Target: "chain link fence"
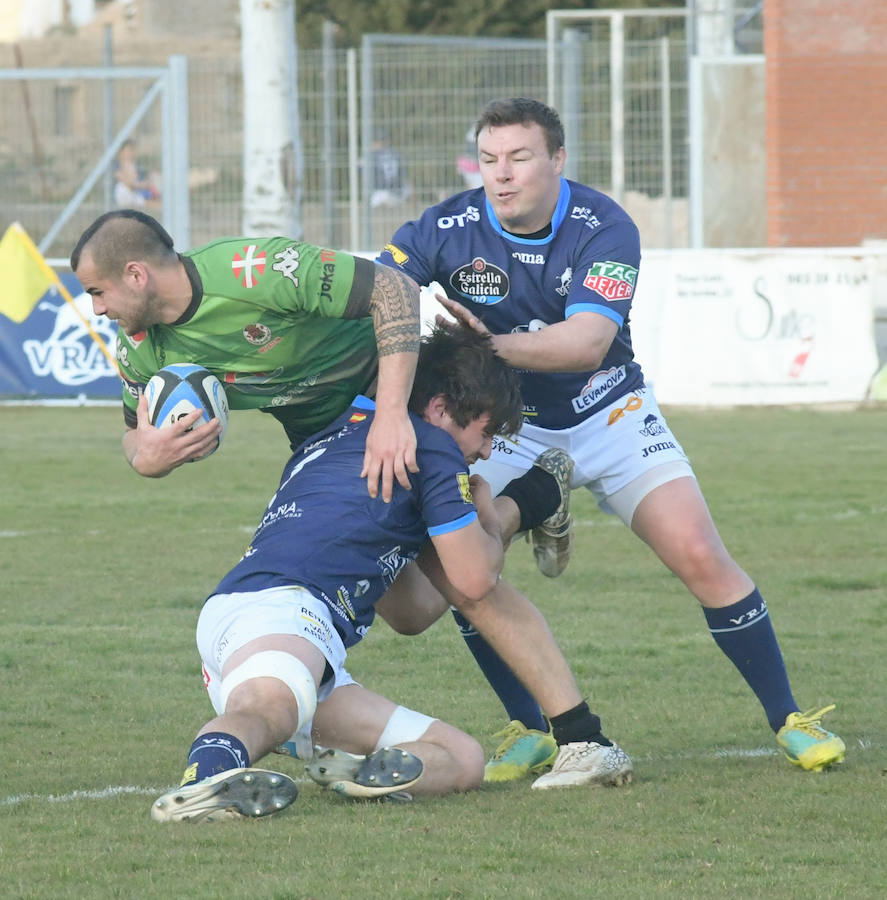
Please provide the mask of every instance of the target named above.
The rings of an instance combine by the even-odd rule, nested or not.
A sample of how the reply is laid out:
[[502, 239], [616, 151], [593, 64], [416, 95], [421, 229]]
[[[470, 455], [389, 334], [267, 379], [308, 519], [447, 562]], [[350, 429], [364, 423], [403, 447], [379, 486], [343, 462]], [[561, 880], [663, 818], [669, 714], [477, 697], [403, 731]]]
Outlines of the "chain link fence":
[[[548, 100], [549, 70], [545, 41], [365, 35], [360, 48], [345, 50], [328, 46], [298, 52], [303, 192], [302, 224], [307, 241], [372, 253], [380, 248], [399, 224], [418, 215], [425, 207], [469, 185], [475, 176], [468, 134], [481, 107], [492, 98], [520, 95]], [[688, 140], [687, 53], [685, 38], [672, 24], [668, 29], [625, 34], [623, 86], [619, 98], [611, 90], [613, 61], [610, 34], [574, 28], [558, 42], [558, 103], [567, 127], [568, 174], [604, 191], [621, 195], [650, 247], [687, 246]], [[148, 80], [79, 79], [64, 68], [54, 80], [29, 80], [27, 67], [3, 83], [0, 99], [0, 229], [17, 219], [37, 241], [46, 235], [148, 89]], [[241, 233], [243, 168], [241, 61], [238, 54], [204, 52], [187, 58], [189, 244], [197, 245], [222, 235]], [[84, 227], [97, 215], [114, 205], [114, 166], [112, 162], [44, 251], [49, 258], [65, 258]], [[163, 196], [165, 118], [158, 102], [147, 109], [133, 130], [138, 163]], [[614, 184], [613, 103], [622, 103], [625, 146], [621, 184]]]

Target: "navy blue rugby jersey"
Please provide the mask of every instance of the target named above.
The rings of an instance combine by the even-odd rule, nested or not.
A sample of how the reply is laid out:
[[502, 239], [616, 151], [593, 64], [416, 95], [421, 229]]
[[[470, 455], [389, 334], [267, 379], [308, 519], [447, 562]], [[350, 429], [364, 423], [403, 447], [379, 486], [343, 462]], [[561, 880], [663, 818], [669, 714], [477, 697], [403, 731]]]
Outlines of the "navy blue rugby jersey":
[[374, 619], [374, 606], [404, 567], [431, 537], [465, 527], [478, 517], [469, 488], [468, 464], [454, 439], [443, 430], [411, 414], [417, 438], [418, 473], [409, 473], [412, 489], [408, 491], [395, 481], [392, 501], [387, 504], [368, 495], [365, 479], [360, 477], [367, 433], [375, 412], [374, 402], [361, 395], [346, 412], [325, 429], [310, 437], [294, 454], [285, 467], [278, 490], [272, 498], [244, 556], [222, 580], [214, 593], [250, 592], [275, 586], [302, 585], [329, 607], [334, 624], [347, 648], [362, 639]]
[[620, 328], [599, 370], [573, 373], [521, 372], [525, 422], [551, 430], [572, 427], [623, 395], [644, 385], [641, 368], [634, 360], [628, 320], [640, 262], [639, 232], [627, 213], [609, 197], [583, 185], [562, 178], [560, 194], [548, 237], [529, 239], [505, 233], [487, 200], [483, 188], [462, 192], [425, 211], [421, 217], [400, 227], [376, 261], [402, 269], [422, 286], [437, 281], [450, 297], [468, 306], [493, 333], [532, 331], [563, 320], [578, 312], [591, 311], [606, 316]]

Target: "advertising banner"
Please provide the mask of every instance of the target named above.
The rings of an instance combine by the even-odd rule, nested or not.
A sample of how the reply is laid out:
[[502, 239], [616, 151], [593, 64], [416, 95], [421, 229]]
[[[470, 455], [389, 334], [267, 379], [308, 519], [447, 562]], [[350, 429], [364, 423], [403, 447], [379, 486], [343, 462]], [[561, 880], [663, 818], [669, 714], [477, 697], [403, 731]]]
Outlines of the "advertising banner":
[[[75, 311], [56, 289], [50, 287], [24, 321], [18, 323], [0, 314], [0, 396], [30, 398], [120, 397], [121, 386], [116, 371]], [[116, 324], [104, 317], [94, 316], [92, 302], [73, 274], [64, 274], [60, 278], [71, 294], [78, 309], [95, 333], [104, 340], [113, 356], [116, 341]]]
[[[863, 402], [879, 367], [874, 329], [875, 281], [883, 276], [887, 257], [827, 251], [645, 251], [630, 322], [635, 353], [660, 402], [675, 405], [746, 405]], [[113, 367], [78, 316], [57, 291], [49, 289], [21, 324], [0, 314], [0, 397], [49, 398], [120, 397], [120, 384]], [[113, 353], [116, 341], [116, 324], [93, 314], [91, 300], [71, 273], [61, 276], [81, 313]], [[427, 331], [437, 308], [427, 288], [422, 297], [423, 330]]]
[[863, 402], [879, 365], [874, 333], [874, 261], [862, 255], [806, 252], [765, 253], [720, 251], [675, 251], [645, 254], [631, 316], [632, 337], [637, 357], [660, 403], [680, 405], [740, 405]]

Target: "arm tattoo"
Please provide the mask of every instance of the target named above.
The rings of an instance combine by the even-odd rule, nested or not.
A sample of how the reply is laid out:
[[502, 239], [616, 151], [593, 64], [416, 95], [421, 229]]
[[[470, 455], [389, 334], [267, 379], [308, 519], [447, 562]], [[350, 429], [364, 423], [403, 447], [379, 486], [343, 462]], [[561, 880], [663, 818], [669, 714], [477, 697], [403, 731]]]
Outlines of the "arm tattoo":
[[369, 309], [373, 319], [379, 356], [408, 352], [418, 352], [420, 331], [419, 310], [419, 289], [415, 282], [403, 273], [384, 265], [376, 264], [374, 283]]

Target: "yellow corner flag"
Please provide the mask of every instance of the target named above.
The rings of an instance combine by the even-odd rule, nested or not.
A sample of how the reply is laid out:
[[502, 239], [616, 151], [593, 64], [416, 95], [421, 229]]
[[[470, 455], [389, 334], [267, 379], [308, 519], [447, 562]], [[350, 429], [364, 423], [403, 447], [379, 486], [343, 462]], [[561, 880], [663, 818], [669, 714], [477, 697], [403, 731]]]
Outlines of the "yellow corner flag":
[[115, 356], [79, 309], [71, 295], [56, 273], [49, 265], [22, 227], [17, 223], [12, 223], [0, 241], [0, 272], [4, 275], [5, 285], [0, 290], [0, 311], [16, 323], [20, 323], [27, 319], [40, 299], [50, 287], [54, 287], [72, 308], [91, 337], [114, 368], [119, 372]]
[[23, 228], [17, 222], [9, 226], [0, 242], [0, 270], [3, 274], [3, 286], [0, 292], [0, 311], [15, 322], [20, 323], [27, 319], [38, 302], [48, 289], [57, 282], [57, 278]]

